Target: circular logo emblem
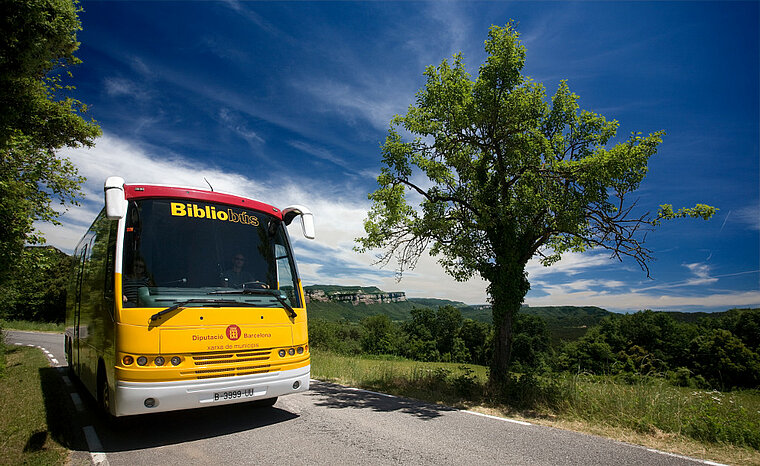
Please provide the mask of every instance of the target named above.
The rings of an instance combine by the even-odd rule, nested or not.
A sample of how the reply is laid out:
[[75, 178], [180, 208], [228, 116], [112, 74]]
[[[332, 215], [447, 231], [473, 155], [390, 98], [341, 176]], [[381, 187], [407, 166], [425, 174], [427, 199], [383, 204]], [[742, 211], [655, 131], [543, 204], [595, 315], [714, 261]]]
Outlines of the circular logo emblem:
[[233, 340], [233, 341], [239, 339], [241, 335], [241, 332], [240, 328], [236, 325], [232, 324], [227, 327], [226, 332], [228, 339]]

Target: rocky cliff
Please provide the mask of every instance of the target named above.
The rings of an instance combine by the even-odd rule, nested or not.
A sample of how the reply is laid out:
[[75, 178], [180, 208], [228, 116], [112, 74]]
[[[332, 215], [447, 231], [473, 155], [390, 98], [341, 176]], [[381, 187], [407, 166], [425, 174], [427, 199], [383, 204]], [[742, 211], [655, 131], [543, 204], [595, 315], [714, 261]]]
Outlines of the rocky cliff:
[[346, 302], [354, 304], [373, 304], [403, 302], [407, 300], [404, 292], [399, 292], [369, 291], [359, 288], [333, 289], [326, 290], [315, 287], [305, 287], [305, 292], [307, 304], [311, 302]]

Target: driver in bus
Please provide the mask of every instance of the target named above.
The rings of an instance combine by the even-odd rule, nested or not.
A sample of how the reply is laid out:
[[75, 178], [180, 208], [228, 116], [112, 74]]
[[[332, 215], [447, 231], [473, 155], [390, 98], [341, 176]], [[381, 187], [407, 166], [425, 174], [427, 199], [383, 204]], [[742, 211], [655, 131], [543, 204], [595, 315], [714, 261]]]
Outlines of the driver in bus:
[[254, 280], [253, 276], [251, 273], [244, 269], [245, 263], [245, 258], [243, 254], [238, 253], [234, 255], [232, 262], [232, 268], [224, 271], [222, 275], [222, 284], [226, 287], [241, 288], [244, 283], [253, 282]]
[[144, 260], [140, 258], [136, 258], [133, 263], [132, 272], [131, 274], [125, 274], [123, 281], [123, 302], [125, 306], [133, 307], [137, 306], [138, 296], [138, 289], [141, 287], [155, 286], [152, 279], [147, 273], [146, 266]]

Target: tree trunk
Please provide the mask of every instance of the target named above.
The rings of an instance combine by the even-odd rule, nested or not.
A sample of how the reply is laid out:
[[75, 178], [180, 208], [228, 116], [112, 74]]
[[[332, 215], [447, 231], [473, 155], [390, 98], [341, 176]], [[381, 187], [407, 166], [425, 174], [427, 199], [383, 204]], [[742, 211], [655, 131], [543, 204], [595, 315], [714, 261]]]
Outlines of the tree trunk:
[[524, 268], [524, 264], [499, 265], [497, 261], [495, 277], [491, 280], [488, 290], [491, 299], [494, 329], [494, 351], [489, 380], [492, 385], [500, 386], [505, 384], [508, 380], [511, 351], [513, 336], [513, 324], [515, 316], [519, 311], [530, 286]]

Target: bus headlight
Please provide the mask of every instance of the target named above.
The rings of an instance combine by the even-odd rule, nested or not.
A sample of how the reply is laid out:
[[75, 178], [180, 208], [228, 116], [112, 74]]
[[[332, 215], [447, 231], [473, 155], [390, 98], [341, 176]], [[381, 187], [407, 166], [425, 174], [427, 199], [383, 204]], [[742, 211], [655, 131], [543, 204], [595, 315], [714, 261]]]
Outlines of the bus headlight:
[[176, 356], [173, 356], [170, 361], [173, 366], [175, 366], [179, 365], [181, 361], [180, 357]]
[[161, 356], [157, 356], [154, 360], [155, 365], [158, 366], [163, 366], [165, 362], [165, 358]]
[[288, 354], [291, 356], [293, 356], [295, 353], [295, 349], [293, 348], [289, 348], [288, 350]]
[[299, 355], [304, 353], [304, 348], [299, 346], [297, 349], [297, 352]]
[[139, 366], [143, 366], [147, 364], [147, 359], [145, 356], [141, 356], [137, 358], [137, 363]]
[[132, 356], [128, 355], [124, 356], [122, 361], [125, 366], [126, 366], [130, 365], [134, 363], [134, 359]]
[[280, 349], [278, 353], [280, 357], [285, 357], [286, 353], [287, 352], [283, 349]]

